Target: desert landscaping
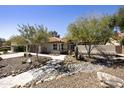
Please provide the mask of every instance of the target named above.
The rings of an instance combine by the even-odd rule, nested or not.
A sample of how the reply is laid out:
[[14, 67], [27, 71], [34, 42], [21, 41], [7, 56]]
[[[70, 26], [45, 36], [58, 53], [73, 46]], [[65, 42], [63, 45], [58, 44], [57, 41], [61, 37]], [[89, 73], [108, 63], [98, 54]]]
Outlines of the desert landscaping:
[[[92, 62], [87, 62], [81, 61], [83, 62], [78, 62], [76, 63], [74, 62], [72, 67], [73, 67], [77, 68], [78, 72], [74, 73], [71, 75], [69, 75], [65, 77], [63, 77], [59, 79], [55, 79], [48, 82], [44, 82], [34, 85], [33, 86], [33, 87], [38, 88], [42, 87], [45, 88], [60, 88], [58, 87], [67, 88], [101, 88], [114, 87], [118, 87], [117, 85], [113, 86], [112, 86], [108, 84], [103, 84], [99, 79], [97, 75], [98, 72], [108, 73], [109, 74], [120, 78], [124, 80], [123, 68], [124, 68], [122, 65], [121, 67], [117, 65], [116, 64], [117, 67], [114, 66], [116, 65], [112, 66], [108, 67], [104, 65], [97, 65], [90, 63]], [[114, 80], [111, 82], [115, 83], [118, 81], [114, 81]], [[108, 78], [110, 77], [104, 76], [104, 78]], [[113, 78], [110, 79], [110, 80], [111, 81]], [[123, 84], [123, 80], [121, 83]], [[74, 65], [75, 64], [75, 67]]]
[[[21, 53], [20, 57], [8, 58], [7, 60], [6, 58], [0, 61], [1, 65], [0, 71], [1, 75], [0, 80], [0, 87], [4, 87], [23, 88], [69, 88], [107, 88], [112, 87], [110, 88], [117, 87], [124, 87], [124, 81], [123, 62], [124, 60], [120, 58], [124, 58], [122, 57], [118, 56], [114, 56], [114, 61], [115, 63], [110, 63], [110, 61], [107, 63], [103, 63], [105, 58], [104, 58], [102, 63], [99, 63], [98, 60], [95, 59], [100, 57], [96, 56], [96, 55], [89, 59], [90, 58], [85, 57], [85, 60], [75, 60], [77, 59], [73, 56], [75, 55], [66, 55], [68, 56], [62, 55], [44, 55], [39, 57], [40, 61], [41, 59], [40, 63], [36, 61], [35, 55], [31, 56], [32, 63], [27, 63], [29, 62], [23, 63], [23, 61], [19, 61], [21, 58], [21, 60], [25, 58], [25, 57], [22, 56], [23, 53]], [[120, 60], [118, 59], [122, 60], [121, 61], [117, 63], [116, 64], [116, 60]]]

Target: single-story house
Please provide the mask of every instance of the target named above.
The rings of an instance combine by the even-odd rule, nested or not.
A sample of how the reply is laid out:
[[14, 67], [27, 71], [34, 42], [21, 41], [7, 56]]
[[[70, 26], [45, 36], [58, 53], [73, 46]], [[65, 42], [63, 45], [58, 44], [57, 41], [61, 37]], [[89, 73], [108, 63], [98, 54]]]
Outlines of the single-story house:
[[57, 37], [50, 37], [49, 40], [49, 42], [41, 45], [41, 47], [39, 47], [39, 51], [40, 53], [44, 52], [53, 53], [57, 53], [57, 54], [62, 52], [67, 51], [67, 44], [65, 40]]
[[[68, 53], [69, 50], [74, 50], [74, 46], [73, 42], [68, 42], [66, 39], [57, 37], [50, 37], [49, 40], [49, 42], [41, 44], [39, 47], [38, 52], [41, 53], [56, 53], [54, 54], [58, 53], [56, 54], [63, 53]], [[26, 49], [25, 45], [19, 45], [14, 42], [12, 42], [11, 45], [11, 51], [14, 52], [24, 52]], [[29, 46], [29, 52], [35, 52], [33, 53], [37, 52], [37, 45], [31, 44], [27, 46]]]

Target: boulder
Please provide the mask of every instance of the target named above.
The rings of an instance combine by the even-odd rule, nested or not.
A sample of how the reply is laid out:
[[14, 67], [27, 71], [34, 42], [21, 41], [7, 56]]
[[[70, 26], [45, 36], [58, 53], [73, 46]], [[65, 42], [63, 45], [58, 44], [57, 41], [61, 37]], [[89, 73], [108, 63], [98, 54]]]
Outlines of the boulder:
[[[109, 87], [120, 88], [124, 86], [124, 80], [121, 79], [115, 76], [103, 72], [97, 72], [97, 76], [100, 81], [103, 82], [101, 83], [102, 84], [102, 86], [105, 84], [105, 85], [108, 85]], [[105, 83], [103, 84], [103, 83]]]
[[30, 64], [32, 63], [32, 62], [31, 58], [28, 58], [26, 62]]
[[51, 76], [48, 78], [44, 79], [44, 82], [49, 81], [50, 81], [56, 78], [56, 76]]

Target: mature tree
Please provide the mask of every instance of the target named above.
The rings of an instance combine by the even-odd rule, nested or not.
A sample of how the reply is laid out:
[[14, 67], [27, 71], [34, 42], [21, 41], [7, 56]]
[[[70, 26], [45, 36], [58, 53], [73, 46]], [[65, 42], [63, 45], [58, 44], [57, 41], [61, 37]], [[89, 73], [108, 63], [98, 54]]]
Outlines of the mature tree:
[[59, 32], [53, 31], [51, 31], [49, 32], [50, 36], [55, 37], [59, 37], [61, 36], [57, 33]]
[[29, 25], [18, 25], [18, 30], [23, 38], [25, 38], [26, 42], [27, 40], [26, 49], [26, 53], [30, 52], [29, 51], [28, 46], [30, 43], [31, 45], [33, 40], [35, 33], [36, 35], [36, 30], [35, 26], [32, 25], [32, 26], [28, 24]]
[[14, 43], [18, 45], [23, 45], [27, 44], [27, 43], [24, 37], [17, 35], [18, 36], [13, 36], [7, 41], [10, 46], [12, 42], [13, 43]]
[[4, 38], [0, 38], [0, 46], [4, 45], [2, 44], [5, 43], [5, 39]]
[[37, 46], [37, 53], [36, 51], [37, 55], [37, 60], [39, 61], [38, 55], [39, 49], [40, 48], [41, 50], [41, 47], [40, 46], [45, 43], [49, 41], [49, 36], [47, 28], [42, 25], [40, 25], [36, 27], [37, 29], [36, 28], [37, 32], [38, 33], [36, 33], [34, 38], [33, 39], [34, 42]]
[[[37, 57], [37, 59], [39, 62], [38, 55], [39, 50], [41, 47], [40, 48], [41, 44], [48, 42], [49, 38], [49, 36], [48, 29], [42, 25], [21, 25], [23, 26], [18, 25], [19, 28], [18, 29], [20, 33], [22, 38], [27, 42], [26, 45], [26, 54], [28, 51], [28, 45], [30, 44], [34, 44], [38, 47], [35, 49], [37, 49], [36, 53]], [[54, 34], [57, 35], [59, 34]]]
[[71, 37], [75, 40], [79, 40], [78, 41], [83, 43], [84, 44], [85, 44], [88, 55], [90, 57], [91, 52], [93, 48], [92, 46], [96, 44], [104, 44], [108, 41], [111, 36], [112, 31], [110, 29], [108, 25], [109, 25], [110, 19], [108, 16], [105, 16], [101, 18], [91, 17], [93, 18], [81, 18], [75, 22], [70, 25], [69, 26], [69, 30], [68, 28], [70, 35], [71, 33]]
[[122, 33], [123, 31], [124, 33], [124, 7], [120, 7], [122, 8], [119, 8], [118, 12], [112, 16], [112, 20], [111, 21], [113, 26], [119, 26]]
[[117, 19], [117, 24], [120, 28], [123, 33], [124, 31], [124, 8], [123, 7], [119, 9], [117, 14], [116, 21]]

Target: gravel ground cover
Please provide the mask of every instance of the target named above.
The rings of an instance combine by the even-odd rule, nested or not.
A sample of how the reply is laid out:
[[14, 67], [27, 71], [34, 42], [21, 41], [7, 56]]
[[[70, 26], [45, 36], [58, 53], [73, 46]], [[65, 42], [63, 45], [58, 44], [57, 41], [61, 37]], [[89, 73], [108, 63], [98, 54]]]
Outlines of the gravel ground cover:
[[[19, 74], [21, 70], [21, 73], [23, 74], [22, 72], [29, 71], [30, 73], [29, 78], [31, 74], [31, 78], [32, 77], [29, 83], [22, 87], [25, 87], [30, 88], [28, 87], [35, 88], [102, 88], [101, 83], [97, 77], [97, 72], [104, 72], [115, 76], [120, 78], [124, 80], [124, 71], [123, 60], [116, 60], [122, 64], [116, 62], [116, 64], [113, 64], [109, 66], [105, 63], [103, 64], [99, 63], [97, 64], [92, 61], [96, 61], [93, 59], [88, 59], [87, 61], [83, 61], [77, 60], [73, 57], [71, 56], [67, 56], [64, 61], [64, 62], [64, 64], [61, 64], [61, 62], [63, 63], [63, 61], [58, 60], [58, 59], [46, 62], [46, 65], [40, 64], [43, 62], [40, 63], [35, 60], [31, 63], [33, 64], [26, 63], [26, 64], [19, 63], [21, 61], [18, 61], [24, 58], [20, 57], [8, 59], [5, 59], [1, 61], [0, 62], [3, 64], [0, 64], [0, 70], [1, 68], [4, 70], [4, 74], [7, 71], [12, 74], [13, 74], [13, 70], [16, 74]], [[8, 63], [5, 62], [10, 62], [9, 66], [10, 66], [8, 71], [7, 68], [6, 69]], [[37, 80], [31, 81], [33, 80], [32, 78], [38, 79]], [[35, 55], [31, 58], [35, 59]], [[44, 57], [41, 57], [42, 60], [44, 60]], [[30, 71], [28, 70], [32, 69], [35, 68], [35, 69]], [[23, 75], [23, 78], [25, 78], [25, 75]], [[19, 64], [23, 66], [18, 66]], [[18, 77], [20, 75], [17, 75], [17, 79]], [[103, 62], [106, 60], [102, 60]], [[17, 62], [17, 63], [13, 63], [13, 62]], [[21, 86], [17, 86], [15, 87], [19, 87]], [[102, 59], [98, 60], [101, 61], [101, 60]], [[13, 84], [15, 82], [14, 80]], [[7, 61], [8, 60], [10, 61]], [[25, 68], [27, 69], [24, 69]], [[37, 68], [39, 69], [36, 69]]]
[[40, 83], [36, 85], [32, 86], [35, 88], [85, 88], [89, 87], [90, 88], [95, 88], [100, 87], [100, 85], [95, 72], [91, 73], [87, 73], [81, 72], [83, 73], [77, 73], [73, 75], [60, 78], [61, 79], [55, 79], [51, 81], [47, 82]]
[[21, 73], [25, 72], [34, 68], [38, 68], [42, 66], [43, 66], [44, 63], [52, 59], [49, 57], [40, 57], [42, 56], [39, 57], [40, 61], [41, 62], [37, 62], [36, 57], [37, 56], [33, 56], [31, 57], [30, 57], [32, 61], [32, 63], [31, 64], [27, 63], [23, 63], [21, 62], [25, 60], [28, 58], [22, 57], [18, 57], [12, 58], [4, 59], [0, 61], [0, 78], [6, 77], [10, 75], [17, 75]]
[[[35, 88], [102, 88], [102, 86], [101, 86], [96, 74], [96, 72], [89, 73], [81, 72], [79, 73], [77, 73], [73, 75], [60, 78], [61, 79], [55, 79], [51, 81], [47, 82], [43, 82], [33, 86]], [[105, 72], [118, 77], [124, 80], [124, 70], [121, 68], [115, 68], [117, 69], [111, 68], [104, 68], [100, 71]]]
[[[115, 76], [120, 78], [124, 80], [124, 72], [123, 68], [124, 70], [123, 64], [122, 66], [118, 66], [118, 64], [115, 68], [115, 65], [113, 66], [108, 67], [108, 66], [96, 64], [92, 64], [91, 62], [86, 62], [77, 60], [76, 61], [74, 57], [68, 56], [65, 60], [67, 65], [71, 66], [69, 67], [71, 68], [75, 67], [79, 69], [78, 73], [77, 73], [63, 77], [62, 77], [58, 79], [54, 79], [50, 81], [38, 83], [39, 84], [35, 84], [31, 87], [36, 88], [101, 88], [104, 86], [101, 86], [100, 82], [97, 77], [97, 72], [99, 71], [107, 73]], [[75, 65], [76, 64], [78, 65]]]

